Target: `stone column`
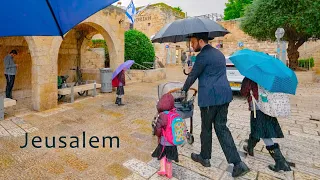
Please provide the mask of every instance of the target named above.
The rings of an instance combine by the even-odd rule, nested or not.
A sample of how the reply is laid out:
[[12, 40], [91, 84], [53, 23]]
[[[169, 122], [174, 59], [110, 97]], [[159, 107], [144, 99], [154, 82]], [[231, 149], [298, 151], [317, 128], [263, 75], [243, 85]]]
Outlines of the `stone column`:
[[31, 51], [32, 57], [32, 101], [34, 110], [41, 111], [51, 109], [57, 107], [57, 63], [59, 49], [62, 39], [61, 37], [33, 37], [34, 41], [34, 45], [35, 45]]

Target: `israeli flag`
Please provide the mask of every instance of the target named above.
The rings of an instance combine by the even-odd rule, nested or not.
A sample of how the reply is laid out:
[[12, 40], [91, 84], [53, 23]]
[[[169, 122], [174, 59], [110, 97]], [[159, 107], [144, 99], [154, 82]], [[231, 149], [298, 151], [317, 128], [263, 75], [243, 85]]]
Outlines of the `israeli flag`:
[[134, 4], [133, 5], [133, 0], [131, 0], [131, 1], [126, 10], [126, 15], [129, 19], [131, 24], [134, 24], [135, 18], [136, 13], [137, 15], [137, 11]]

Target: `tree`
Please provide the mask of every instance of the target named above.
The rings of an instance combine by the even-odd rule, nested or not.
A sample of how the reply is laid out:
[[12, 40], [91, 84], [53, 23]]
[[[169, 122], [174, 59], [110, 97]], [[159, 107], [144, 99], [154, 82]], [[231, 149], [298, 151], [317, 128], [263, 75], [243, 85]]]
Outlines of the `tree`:
[[[145, 62], [154, 62], [155, 56], [155, 51], [150, 39], [143, 33], [139, 31], [135, 30], [130, 30], [125, 32], [125, 60], [134, 60], [135, 62], [148, 68], [152, 66], [152, 64], [144, 63]], [[135, 64], [131, 67], [134, 69], [142, 69], [142, 67]]]
[[276, 40], [275, 34], [276, 28], [282, 27], [285, 31], [284, 40], [288, 41], [288, 47], [287, 49], [290, 66], [291, 69], [296, 70], [298, 66], [298, 61], [299, 55], [298, 48], [311, 38], [315, 39], [320, 38], [320, 0], [255, 0], [247, 9], [243, 18], [241, 21], [241, 29], [249, 35], [259, 40]]
[[177, 11], [181, 12], [184, 11], [180, 8], [182, 7], [175, 7], [173, 9], [177, 10]]
[[224, 20], [227, 20], [239, 18], [243, 16], [244, 15], [244, 11], [247, 6], [251, 4], [253, 0], [228, 0], [228, 3], [226, 3], [226, 8], [224, 10]]

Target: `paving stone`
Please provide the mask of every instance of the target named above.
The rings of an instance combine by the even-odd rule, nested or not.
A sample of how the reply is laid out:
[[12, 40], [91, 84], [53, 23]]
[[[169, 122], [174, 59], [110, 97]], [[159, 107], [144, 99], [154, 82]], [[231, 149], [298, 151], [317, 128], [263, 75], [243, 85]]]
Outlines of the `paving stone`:
[[19, 127], [23, 129], [29, 129], [33, 127], [31, 124], [23, 123], [25, 124], [18, 124]]
[[177, 163], [177, 164], [182, 166], [195, 172], [212, 179], [219, 179], [223, 173], [223, 171], [217, 168], [213, 167], [208, 167], [210, 168], [203, 167], [200, 163], [196, 163], [190, 158], [188, 158], [184, 156], [180, 156], [179, 159], [179, 163]]
[[320, 140], [320, 136], [311, 135], [297, 132], [293, 131], [290, 131], [290, 134], [296, 136], [305, 138], [310, 139], [316, 141], [318, 141], [318, 144]]
[[4, 121], [0, 121], [0, 125], [2, 125], [2, 127], [6, 129], [6, 130], [19, 128], [16, 124], [9, 120], [2, 120]]
[[0, 137], [6, 136], [10, 136], [10, 134], [6, 131], [8, 130], [5, 130], [0, 124]]
[[39, 129], [35, 127], [30, 127], [32, 128], [24, 129], [27, 133], [32, 133], [38, 131]]
[[129, 176], [131, 174], [130, 170], [119, 164], [115, 163], [112, 164], [107, 166], [105, 172], [106, 170], [106, 173], [116, 178], [117, 179], [124, 179], [124, 178]]
[[173, 164], [173, 176], [178, 179], [193, 180], [208, 180], [210, 179], [197, 173], [192, 170], [191, 170], [179, 165]]
[[133, 174], [123, 180], [143, 180], [146, 178], [144, 178], [139, 175], [135, 173], [133, 173]]
[[315, 176], [308, 174], [297, 171], [295, 171], [294, 174], [294, 178], [297, 180], [313, 180], [320, 179], [320, 178], [319, 176]]
[[319, 136], [319, 134], [317, 130], [318, 129], [312, 129], [303, 127], [303, 129], [304, 133], [312, 135]]
[[[255, 171], [251, 171], [249, 172], [243, 176], [242, 176], [235, 179], [245, 180], [256, 180], [257, 178], [257, 174], [259, 173]], [[232, 173], [230, 172], [225, 172], [221, 178], [221, 180], [234, 180], [235, 178], [232, 177]]]
[[16, 128], [14, 129], [9, 129], [7, 130], [9, 134], [10, 133], [12, 136], [16, 137], [23, 136], [27, 133], [22, 129], [20, 128]]
[[150, 178], [155, 172], [156, 174], [157, 169], [154, 168], [143, 162], [136, 159], [132, 159], [122, 164], [129, 169], [130, 169], [134, 172], [145, 178]]
[[311, 167], [312, 166], [307, 166], [304, 164], [296, 164], [296, 169], [299, 171], [310, 174], [315, 175], [320, 177], [320, 169]]
[[[148, 180], [168, 180], [170, 179], [164, 176], [160, 176], [156, 173]], [[178, 179], [174, 177], [169, 180], [176, 180]]]
[[22, 118], [16, 117], [13, 118], [9, 120], [13, 121], [12, 122], [18, 125], [25, 124], [25, 122]]

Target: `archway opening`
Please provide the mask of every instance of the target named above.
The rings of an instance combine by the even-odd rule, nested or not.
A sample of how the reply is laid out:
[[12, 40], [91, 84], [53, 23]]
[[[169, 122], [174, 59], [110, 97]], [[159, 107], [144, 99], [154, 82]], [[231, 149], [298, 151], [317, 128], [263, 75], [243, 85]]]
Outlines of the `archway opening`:
[[32, 98], [32, 59], [27, 41], [24, 37], [0, 37], [0, 60], [1, 58], [0, 65], [0, 91], [1, 95], [5, 96], [7, 81], [5, 75], [5, 68], [4, 59], [12, 50], [16, 50], [18, 54], [14, 58], [14, 62], [17, 66], [16, 71], [12, 92], [12, 98], [17, 100], [17, 104], [14, 109], [24, 109], [22, 108], [32, 109], [31, 96]]

